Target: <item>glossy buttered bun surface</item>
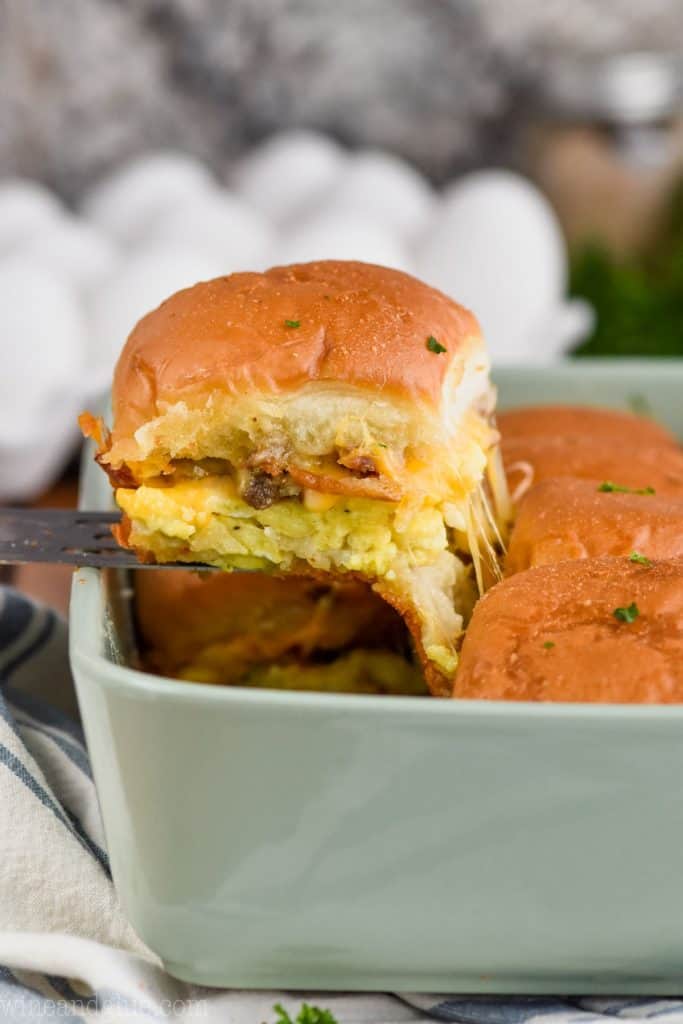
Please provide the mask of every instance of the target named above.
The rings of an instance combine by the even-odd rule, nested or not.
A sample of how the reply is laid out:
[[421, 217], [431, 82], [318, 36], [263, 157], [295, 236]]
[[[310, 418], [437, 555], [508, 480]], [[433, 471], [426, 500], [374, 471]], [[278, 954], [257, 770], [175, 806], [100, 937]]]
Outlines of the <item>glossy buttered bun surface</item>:
[[[476, 319], [454, 301], [403, 272], [344, 260], [276, 267], [264, 273], [240, 273], [203, 282], [175, 294], [139, 322], [126, 343], [116, 369], [113, 388], [113, 431], [104, 462], [114, 469], [127, 466], [135, 480], [158, 471], [162, 459], [240, 458], [266, 443], [312, 458], [333, 450], [336, 442], [358, 444], [369, 430], [376, 441], [393, 446], [421, 441], [434, 444], [479, 392], [486, 394], [488, 364]], [[467, 376], [460, 406], [455, 392]]]
[[536, 566], [569, 559], [580, 559], [607, 555], [627, 556], [635, 552], [652, 559], [670, 558], [683, 554], [683, 492], [677, 499], [649, 493], [637, 493], [609, 490], [610, 484], [597, 485], [593, 482], [577, 479], [550, 479], [535, 485], [521, 501], [509, 541], [505, 563], [506, 574], [510, 575]]
[[671, 497], [683, 496], [683, 451], [671, 446], [641, 445], [631, 446], [605, 438], [573, 435], [565, 437], [545, 435], [509, 439], [502, 438], [501, 448], [512, 499], [517, 503], [536, 483], [553, 478], [574, 478], [592, 481], [597, 487], [602, 483], [610, 483], [635, 490], [653, 490], [656, 494]]
[[495, 700], [626, 703], [683, 703], [683, 558], [643, 565], [621, 558], [606, 558], [566, 561], [521, 572], [494, 586], [477, 604], [464, 641], [454, 689], [454, 697]]
[[637, 445], [678, 447], [679, 443], [673, 434], [651, 418], [624, 411], [586, 406], [554, 404], [522, 407], [498, 412], [497, 423], [502, 436], [508, 440], [541, 436], [562, 438], [572, 436], [581, 436], [604, 440], [612, 439], [617, 443], [627, 443], [630, 448]]

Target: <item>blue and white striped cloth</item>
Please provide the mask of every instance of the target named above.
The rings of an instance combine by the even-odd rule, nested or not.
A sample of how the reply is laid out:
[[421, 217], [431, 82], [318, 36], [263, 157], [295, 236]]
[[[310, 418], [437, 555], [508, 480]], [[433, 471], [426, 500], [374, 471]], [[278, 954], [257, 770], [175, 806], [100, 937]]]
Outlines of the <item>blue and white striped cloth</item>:
[[276, 1020], [274, 1004], [281, 1003], [295, 1019], [303, 1001], [330, 1010], [340, 1024], [395, 1024], [432, 1019], [479, 1024], [570, 1024], [665, 1017], [673, 1024], [683, 1023], [682, 1000], [460, 996], [220, 991], [190, 986], [168, 976], [125, 919], [114, 891], [89, 763], [68, 669], [65, 625], [51, 610], [33, 603], [15, 591], [0, 586], [0, 1021], [94, 1021], [105, 1024], [123, 1021], [200, 1020], [215, 1024], [270, 1024]]

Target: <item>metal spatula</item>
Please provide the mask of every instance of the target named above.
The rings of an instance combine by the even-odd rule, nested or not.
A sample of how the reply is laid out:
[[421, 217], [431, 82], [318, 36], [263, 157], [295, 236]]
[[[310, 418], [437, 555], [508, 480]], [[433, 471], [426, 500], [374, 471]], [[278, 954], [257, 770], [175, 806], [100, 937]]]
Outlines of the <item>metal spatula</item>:
[[193, 568], [210, 569], [211, 567], [185, 563], [164, 563], [163, 565], [140, 563], [133, 552], [119, 546], [112, 535], [110, 528], [120, 520], [119, 512], [91, 512], [68, 509], [28, 509], [0, 508], [0, 564], [17, 564], [33, 562], [70, 564], [76, 566], [124, 568]]

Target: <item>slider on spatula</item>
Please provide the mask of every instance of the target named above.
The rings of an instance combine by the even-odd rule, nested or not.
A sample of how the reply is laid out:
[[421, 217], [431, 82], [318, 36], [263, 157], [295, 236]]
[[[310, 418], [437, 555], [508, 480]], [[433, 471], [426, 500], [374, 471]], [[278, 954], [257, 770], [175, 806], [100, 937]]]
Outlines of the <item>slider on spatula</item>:
[[359, 263], [327, 261], [217, 278], [177, 293], [139, 323], [127, 341], [114, 375], [112, 433], [86, 416], [83, 427], [100, 438], [98, 460], [111, 478], [124, 518], [118, 538], [146, 560], [204, 563], [226, 570], [237, 569], [366, 581], [406, 619], [432, 692], [450, 693], [462, 625], [478, 589], [495, 576], [497, 535], [507, 514], [505, 482], [499, 465], [488, 357], [475, 317], [444, 295], [401, 272]]

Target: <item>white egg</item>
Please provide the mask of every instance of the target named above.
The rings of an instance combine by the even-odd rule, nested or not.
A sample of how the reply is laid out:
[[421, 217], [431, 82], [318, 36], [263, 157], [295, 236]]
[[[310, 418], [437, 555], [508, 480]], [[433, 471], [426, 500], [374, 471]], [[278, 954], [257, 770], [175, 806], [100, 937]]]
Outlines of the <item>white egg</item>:
[[80, 289], [87, 292], [112, 273], [119, 259], [117, 248], [110, 239], [88, 223], [69, 216], [65, 216], [45, 224], [29, 235], [13, 249], [13, 255], [18, 255], [36, 264], [65, 277]]
[[538, 364], [550, 364], [557, 361], [569, 353], [590, 335], [595, 325], [595, 313], [593, 307], [583, 299], [571, 298], [563, 301], [545, 321], [541, 322], [536, 335], [531, 335], [528, 347], [520, 361], [532, 361]]
[[166, 211], [149, 226], [150, 238], [167, 241], [178, 247], [188, 245], [205, 252], [220, 262], [223, 274], [240, 270], [261, 270], [267, 266], [274, 239], [274, 232], [264, 217], [245, 203], [243, 199], [223, 190], [215, 190], [186, 200], [170, 211]]
[[395, 233], [360, 217], [330, 210], [311, 217], [306, 221], [283, 231], [279, 245], [274, 252], [273, 261], [276, 265], [327, 259], [356, 260], [404, 270], [410, 270], [410, 261], [402, 243]]
[[113, 368], [128, 335], [139, 320], [175, 292], [221, 274], [221, 261], [189, 246], [177, 246], [162, 242], [154, 242], [133, 250], [112, 276], [95, 291], [90, 302], [90, 349], [88, 355], [89, 372], [93, 393], [108, 386]]
[[379, 151], [367, 150], [358, 153], [350, 160], [343, 175], [327, 199], [337, 209], [343, 209], [388, 227], [410, 238], [422, 229], [433, 211], [435, 200], [434, 192], [425, 178], [417, 169], [397, 156]]
[[208, 170], [195, 158], [181, 152], [161, 151], [150, 153], [128, 162], [101, 180], [86, 196], [82, 205], [83, 214], [106, 233], [122, 242], [131, 242], [144, 238], [149, 223], [164, 211], [212, 187], [214, 182]]
[[304, 130], [286, 132], [272, 136], [244, 157], [236, 167], [232, 177], [232, 183], [237, 192], [274, 223], [283, 223], [314, 207], [337, 180], [347, 159], [345, 152], [331, 139], [321, 134]]
[[492, 170], [473, 173], [456, 182], [447, 190], [419, 249], [417, 262], [418, 276], [447, 293], [474, 312], [480, 321], [490, 350], [497, 362], [515, 362], [534, 357], [533, 348], [541, 343], [541, 328], [561, 306], [567, 286], [567, 259], [565, 243], [556, 217], [549, 203], [539, 190], [524, 178], [508, 171]]
[[62, 207], [54, 194], [37, 182], [26, 179], [5, 179], [0, 181], [0, 252], [5, 252], [32, 233], [58, 219], [62, 212]]
[[0, 264], [0, 445], [0, 500], [28, 499], [45, 487], [60, 470], [76, 439], [76, 418], [82, 402], [81, 386], [85, 347], [85, 322], [75, 290], [54, 274], [23, 259], [10, 257]]

